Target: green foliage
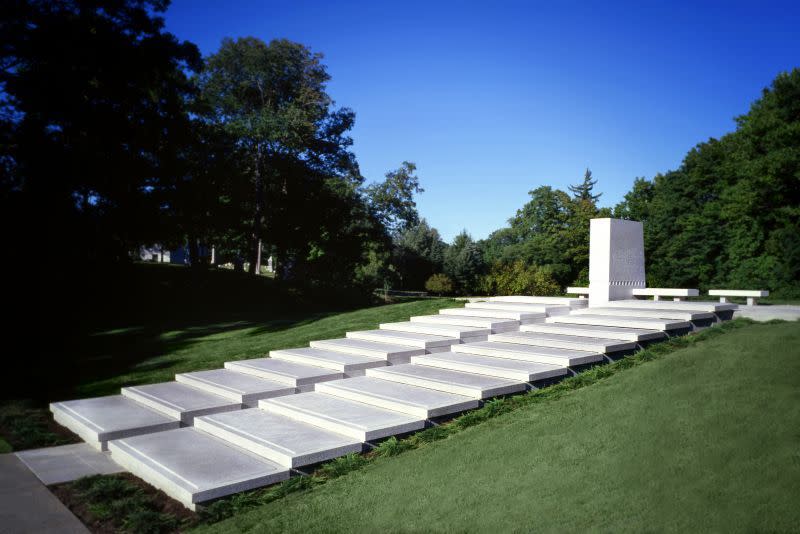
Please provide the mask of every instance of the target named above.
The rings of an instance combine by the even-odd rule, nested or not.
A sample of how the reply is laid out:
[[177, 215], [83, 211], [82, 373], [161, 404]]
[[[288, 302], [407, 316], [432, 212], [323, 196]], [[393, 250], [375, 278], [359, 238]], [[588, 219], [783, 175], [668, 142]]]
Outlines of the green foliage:
[[477, 245], [465, 230], [456, 236], [452, 244], [446, 249], [444, 257], [444, 271], [454, 282], [456, 291], [463, 294], [473, 293], [477, 290], [479, 278], [485, 268], [483, 257]]
[[323, 465], [318, 471], [319, 476], [328, 479], [336, 478], [344, 475], [363, 466], [367, 461], [365, 457], [356, 453], [352, 453], [332, 460]]
[[425, 289], [429, 292], [439, 295], [452, 293], [454, 289], [454, 285], [451, 279], [446, 274], [433, 274], [425, 283]]
[[415, 174], [416, 166], [413, 162], [404, 161], [398, 169], [387, 173], [383, 182], [370, 185], [364, 190], [372, 208], [383, 225], [391, 232], [399, 231], [417, 225], [419, 221], [414, 195], [425, 191], [420, 187], [418, 178]]
[[575, 185], [568, 186], [569, 191], [573, 193], [573, 197], [576, 199], [587, 201], [594, 203], [602, 196], [602, 192], [596, 195], [592, 194], [593, 189], [597, 182], [597, 180], [592, 180], [592, 174], [591, 172], [587, 167], [582, 183]]
[[391, 263], [398, 278], [396, 287], [403, 289], [416, 290], [421, 289], [428, 278], [435, 273], [443, 271], [444, 257], [448, 245], [442, 240], [437, 230], [423, 219], [417, 224], [406, 228], [395, 234], [392, 252]]
[[481, 293], [492, 295], [536, 295], [540, 296], [551, 295], [558, 295], [561, 288], [547, 269], [533, 265], [526, 265], [521, 261], [516, 261], [507, 264], [497, 263], [492, 266], [489, 273], [481, 277]]
[[374, 450], [374, 452], [377, 456], [386, 457], [395, 456], [413, 448], [413, 444], [408, 440], [398, 440], [394, 435], [378, 445]]

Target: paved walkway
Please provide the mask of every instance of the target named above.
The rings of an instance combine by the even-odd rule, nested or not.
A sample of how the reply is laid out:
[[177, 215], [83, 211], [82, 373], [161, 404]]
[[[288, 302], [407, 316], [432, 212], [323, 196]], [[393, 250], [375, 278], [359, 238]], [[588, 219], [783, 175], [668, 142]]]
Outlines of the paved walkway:
[[739, 309], [734, 312], [734, 318], [739, 317], [746, 317], [758, 321], [767, 321], [776, 319], [792, 321], [800, 319], [800, 306], [794, 305], [768, 305], [746, 306], [740, 305]]
[[0, 534], [43, 533], [56, 532], [66, 534], [85, 534], [89, 532], [79, 520], [51, 493], [15, 454], [1, 454], [0, 459]]

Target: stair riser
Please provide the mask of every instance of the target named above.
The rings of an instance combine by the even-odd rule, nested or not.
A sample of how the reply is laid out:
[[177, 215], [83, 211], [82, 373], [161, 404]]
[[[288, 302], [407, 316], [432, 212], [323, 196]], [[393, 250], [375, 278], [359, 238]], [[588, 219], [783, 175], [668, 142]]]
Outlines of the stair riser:
[[564, 367], [568, 367], [590, 363], [602, 360], [602, 357], [594, 355], [583, 357], [578, 357], [568, 358], [555, 356], [532, 354], [517, 352], [472, 347], [467, 350], [457, 350], [452, 352], [467, 353], [492, 357], [556, 365]]
[[347, 332], [345, 337], [352, 339], [358, 339], [382, 343], [390, 343], [398, 345], [406, 345], [410, 347], [432, 350], [435, 348], [445, 347], [447, 349], [450, 345], [460, 343], [459, 339], [443, 341], [436, 341], [414, 340], [403, 338], [386, 337], [380, 335], [361, 332]]
[[375, 397], [371, 395], [332, 387], [326, 387], [322, 386], [318, 390], [327, 394], [350, 400], [367, 404], [427, 419], [460, 412], [469, 409], [473, 409], [478, 407], [478, 401], [476, 400], [430, 410], [420, 407], [411, 406], [407, 404], [393, 401], [389, 399]]
[[312, 348], [316, 348], [341, 352], [384, 359], [392, 363], [396, 363], [403, 359], [407, 359], [413, 356], [425, 354], [426, 349], [409, 348], [409, 350], [398, 353], [388, 354], [385, 352], [359, 347], [344, 347], [337, 345], [329, 345], [323, 342], [313, 341], [309, 344]]
[[348, 374], [359, 371], [363, 373], [364, 369], [375, 367], [386, 366], [388, 362], [384, 360], [372, 362], [368, 362], [357, 364], [346, 364], [338, 362], [314, 358], [310, 358], [302, 355], [275, 351], [270, 354], [271, 358], [307, 365], [329, 369], [343, 373]]
[[251, 394], [241, 394], [201, 381], [195, 380], [191, 377], [179, 374], [176, 377], [176, 381], [193, 387], [228, 399], [242, 404], [248, 407], [255, 407], [260, 399], [276, 397], [296, 393], [296, 388], [287, 385], [286, 389], [263, 393]]
[[276, 373], [273, 373], [266, 370], [249, 368], [235, 365], [235, 362], [227, 362], [223, 365], [228, 369], [238, 372], [247, 374], [269, 380], [290, 385], [298, 388], [298, 392], [305, 391], [299, 388], [310, 386], [312, 391], [315, 383], [331, 380], [337, 380], [344, 377], [340, 374], [334, 374], [328, 377], [320, 377], [298, 378], [291, 377]]

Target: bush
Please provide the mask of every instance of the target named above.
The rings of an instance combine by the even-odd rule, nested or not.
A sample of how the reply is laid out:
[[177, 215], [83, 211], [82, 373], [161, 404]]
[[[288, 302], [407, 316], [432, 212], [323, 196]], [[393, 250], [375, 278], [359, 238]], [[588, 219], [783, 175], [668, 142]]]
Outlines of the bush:
[[425, 283], [425, 289], [430, 292], [439, 295], [452, 293], [454, 289], [453, 281], [446, 274], [433, 274]]
[[481, 289], [483, 293], [491, 295], [535, 295], [540, 296], [560, 294], [561, 289], [550, 272], [544, 268], [533, 265], [526, 266], [521, 260], [508, 264], [500, 263], [493, 265], [489, 273], [481, 278]]

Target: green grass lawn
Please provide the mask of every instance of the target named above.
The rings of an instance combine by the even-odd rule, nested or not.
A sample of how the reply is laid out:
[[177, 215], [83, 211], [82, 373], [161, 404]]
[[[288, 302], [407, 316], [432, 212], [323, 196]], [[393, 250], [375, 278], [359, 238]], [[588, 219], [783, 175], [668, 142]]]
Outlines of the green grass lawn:
[[590, 386], [529, 405], [392, 458], [379, 458], [364, 467], [306, 492], [296, 493], [208, 527], [209, 531], [294, 532], [325, 531], [583, 531], [797, 531], [800, 525], [800, 381], [800, 323], [752, 324], [678, 350], [659, 359], [617, 373]]

